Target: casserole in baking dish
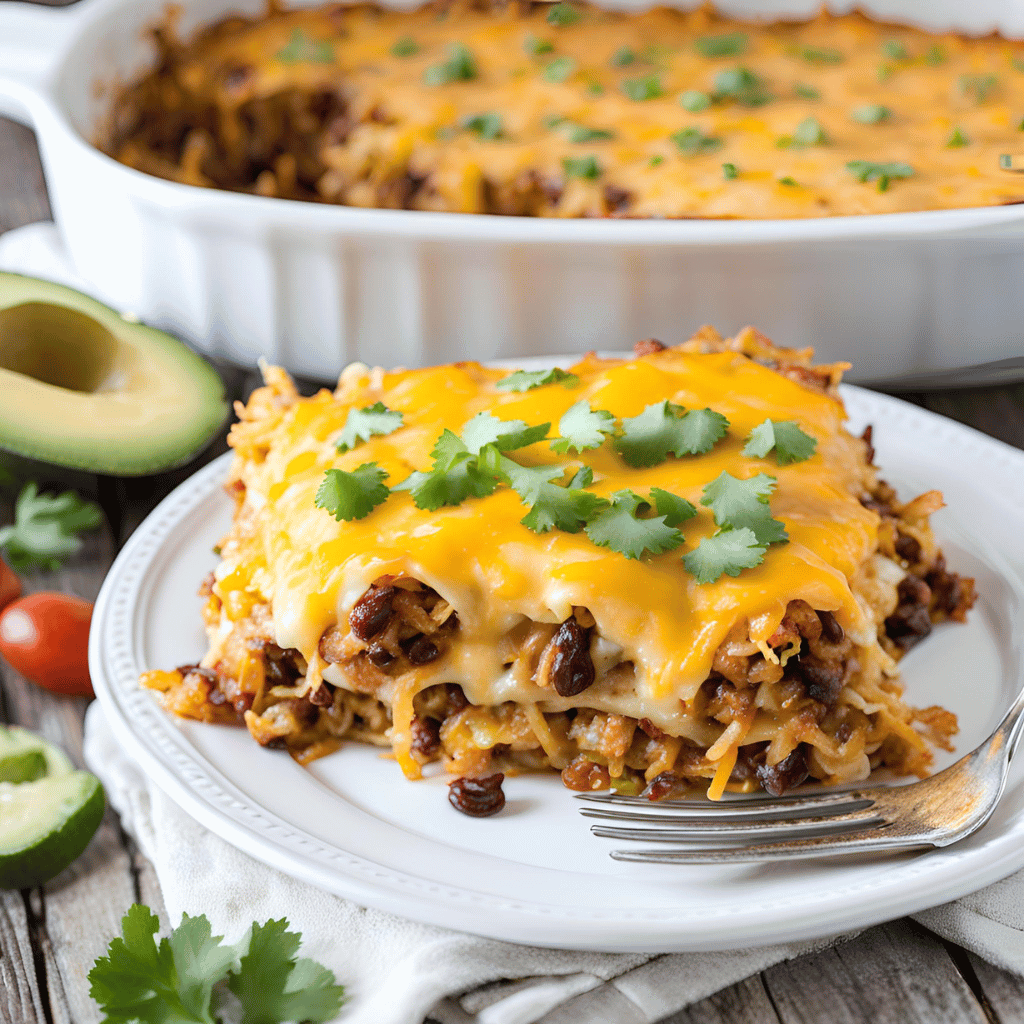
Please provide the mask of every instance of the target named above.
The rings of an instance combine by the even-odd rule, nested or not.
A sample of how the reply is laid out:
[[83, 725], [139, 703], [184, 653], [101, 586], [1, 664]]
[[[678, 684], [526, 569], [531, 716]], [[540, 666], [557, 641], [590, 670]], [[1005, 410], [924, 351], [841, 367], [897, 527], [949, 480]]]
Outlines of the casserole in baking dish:
[[[750, 322], [799, 346], [816, 344], [820, 359], [850, 359], [853, 379], [890, 379], [921, 370], [951, 368], [1019, 355], [1024, 344], [1024, 205], [776, 220], [557, 219], [371, 209], [299, 202], [186, 185], [129, 169], [90, 145], [110, 109], [116, 87], [143, 75], [157, 55], [146, 29], [165, 16], [165, 0], [83, 0], [69, 8], [53, 9], [11, 2], [0, 5], [0, 109], [31, 121], [38, 134], [53, 210], [74, 263], [90, 287], [111, 304], [183, 335], [205, 352], [252, 365], [261, 354], [294, 372], [329, 380], [354, 358], [375, 364], [415, 366], [464, 358], [484, 359], [614, 347], [624, 337], [656, 336], [676, 343], [706, 321], [732, 332]], [[930, 29], [1024, 36], [1019, 6], [1004, 0], [877, 1], [873, 13]], [[179, 27], [185, 37], [231, 12], [258, 14], [263, 0], [185, 0]], [[747, 17], [809, 16], [817, 5], [793, 0], [740, 0], [724, 9]]]
[[286, 11], [273, 7], [257, 18], [227, 17], [190, 38], [179, 37], [171, 14], [155, 33], [160, 52], [155, 68], [118, 96], [112, 125], [100, 144], [132, 167], [188, 184], [365, 207], [557, 217], [811, 217], [1024, 203], [1024, 177], [1012, 169], [1013, 150], [1024, 150], [1024, 41], [931, 34], [854, 15], [760, 25], [723, 18], [704, 8], [688, 13], [662, 7], [637, 14], [607, 11], [573, 0], [552, 3], [437, 0], [413, 11], [392, 11], [366, 4]]
[[336, 390], [301, 399], [286, 375], [271, 367], [231, 432], [236, 458], [226, 485], [236, 504], [233, 527], [220, 546], [220, 565], [203, 586], [209, 648], [201, 663], [142, 676], [176, 715], [247, 726], [260, 745], [283, 746], [305, 764], [353, 738], [391, 749], [409, 779], [436, 760], [455, 776], [479, 778], [507, 768], [556, 769], [572, 789], [625, 788], [663, 798], [695, 784], [717, 798], [726, 788], [780, 793], [809, 777], [831, 784], [863, 780], [875, 766], [924, 776], [931, 761], [930, 744], [946, 745], [957, 719], [939, 707], [913, 710], [903, 702], [896, 660], [943, 619], [963, 620], [974, 599], [973, 582], [948, 571], [927, 520], [943, 503], [936, 490], [905, 503], [876, 475], [870, 439], [850, 436], [836, 388], [843, 366], [813, 366], [808, 353], [778, 348], [750, 328], [727, 340], [707, 328], [678, 348], [643, 341], [634, 360], [586, 357], [567, 371], [509, 372], [466, 363], [414, 371], [346, 369]]

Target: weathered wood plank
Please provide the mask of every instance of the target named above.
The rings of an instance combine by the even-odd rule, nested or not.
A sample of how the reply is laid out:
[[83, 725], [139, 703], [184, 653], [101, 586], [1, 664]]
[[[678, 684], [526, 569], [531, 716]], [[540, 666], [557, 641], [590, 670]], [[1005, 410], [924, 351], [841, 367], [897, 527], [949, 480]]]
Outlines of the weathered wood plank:
[[47, 197], [43, 174], [33, 133], [30, 129], [6, 118], [0, 118], [0, 233], [35, 221], [51, 219], [51, 212]]
[[780, 1019], [773, 1006], [760, 976], [754, 976], [730, 987], [663, 1020], [658, 1024], [778, 1024]]
[[976, 981], [992, 1018], [999, 1024], [1024, 1024], [1024, 977], [999, 969], [971, 953], [965, 953], [967, 960], [974, 972]]
[[31, 942], [27, 911], [21, 892], [0, 890], [0, 1024], [46, 1024], [42, 1000], [38, 985], [34, 953]]
[[804, 958], [770, 968], [763, 975], [767, 991], [783, 1024], [808, 1024], [826, 1021], [830, 1024], [858, 1024], [863, 1021], [932, 1024], [988, 1024], [983, 1011], [940, 942], [923, 929], [905, 920], [873, 928], [852, 940]]

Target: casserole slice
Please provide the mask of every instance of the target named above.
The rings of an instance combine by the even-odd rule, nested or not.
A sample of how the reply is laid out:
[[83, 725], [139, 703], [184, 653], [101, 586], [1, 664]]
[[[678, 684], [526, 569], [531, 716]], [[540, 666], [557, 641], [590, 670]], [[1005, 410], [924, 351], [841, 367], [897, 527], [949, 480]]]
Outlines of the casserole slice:
[[937, 621], [963, 620], [974, 599], [973, 582], [948, 571], [928, 522], [943, 500], [934, 490], [905, 503], [877, 476], [870, 436], [851, 436], [836, 388], [845, 365], [814, 366], [809, 352], [779, 348], [749, 327], [730, 340], [707, 328], [677, 348], [641, 341], [632, 360], [586, 356], [570, 369], [511, 373], [470, 362], [394, 373], [351, 365], [335, 390], [301, 398], [285, 372], [270, 367], [230, 433], [236, 458], [226, 486], [237, 507], [215, 571], [203, 584], [209, 649], [201, 664], [143, 675], [171, 712], [207, 722], [243, 722], [260, 745], [284, 748], [305, 764], [351, 739], [389, 748], [409, 779], [435, 761], [455, 777], [484, 777], [498, 770], [557, 770], [572, 790], [614, 788], [663, 798], [698, 787], [715, 799], [728, 790], [782, 792], [810, 778], [831, 785], [861, 780], [883, 765], [898, 774], [927, 775], [934, 745], [947, 747], [957, 720], [941, 708], [912, 709], [903, 700], [897, 662]]

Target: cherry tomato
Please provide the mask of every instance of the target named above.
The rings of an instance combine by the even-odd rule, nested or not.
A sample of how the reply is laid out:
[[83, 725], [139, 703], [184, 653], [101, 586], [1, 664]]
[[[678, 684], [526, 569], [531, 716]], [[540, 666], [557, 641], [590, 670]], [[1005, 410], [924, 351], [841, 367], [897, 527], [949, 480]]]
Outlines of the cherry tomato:
[[4, 561], [0, 558], [0, 610], [20, 596], [21, 592], [21, 585], [18, 577], [7, 565]]
[[39, 592], [14, 601], [0, 613], [0, 655], [18, 672], [33, 682], [51, 691], [68, 695], [93, 696], [88, 666], [88, 637], [93, 605], [81, 599], [61, 593]]

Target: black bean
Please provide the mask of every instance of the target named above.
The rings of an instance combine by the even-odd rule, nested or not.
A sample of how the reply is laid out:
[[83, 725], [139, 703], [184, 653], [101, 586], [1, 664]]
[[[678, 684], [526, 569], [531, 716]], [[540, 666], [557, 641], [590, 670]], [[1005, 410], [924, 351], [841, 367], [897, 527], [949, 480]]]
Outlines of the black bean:
[[759, 765], [755, 768], [756, 775], [763, 789], [771, 795], [778, 797], [788, 790], [802, 783], [809, 775], [806, 759], [802, 746], [798, 746], [784, 759], [773, 766]]
[[826, 611], [818, 611], [817, 614], [822, 626], [822, 634], [827, 641], [831, 643], [840, 643], [845, 637], [845, 631], [832, 612]]
[[570, 617], [561, 624], [553, 639], [555, 651], [551, 664], [550, 673], [553, 687], [560, 696], [567, 697], [578, 695], [592, 685], [596, 676], [595, 669], [589, 653], [589, 630], [581, 627], [574, 617]]
[[505, 797], [501, 787], [505, 776], [502, 772], [483, 778], [458, 778], [449, 784], [449, 802], [460, 812], [470, 816], [481, 817], [493, 815], [500, 811], [505, 806]]
[[411, 748], [413, 752], [427, 759], [432, 758], [439, 750], [441, 745], [440, 736], [440, 723], [436, 719], [428, 717], [423, 718], [416, 716], [412, 721], [412, 739]]
[[361, 640], [368, 641], [385, 629], [393, 615], [392, 601], [397, 592], [395, 586], [373, 584], [354, 605], [349, 616], [349, 623], [352, 633]]
[[407, 646], [403, 644], [408, 659], [412, 665], [418, 666], [430, 663], [437, 659], [440, 653], [436, 645], [426, 635], [420, 634], [410, 641]]

